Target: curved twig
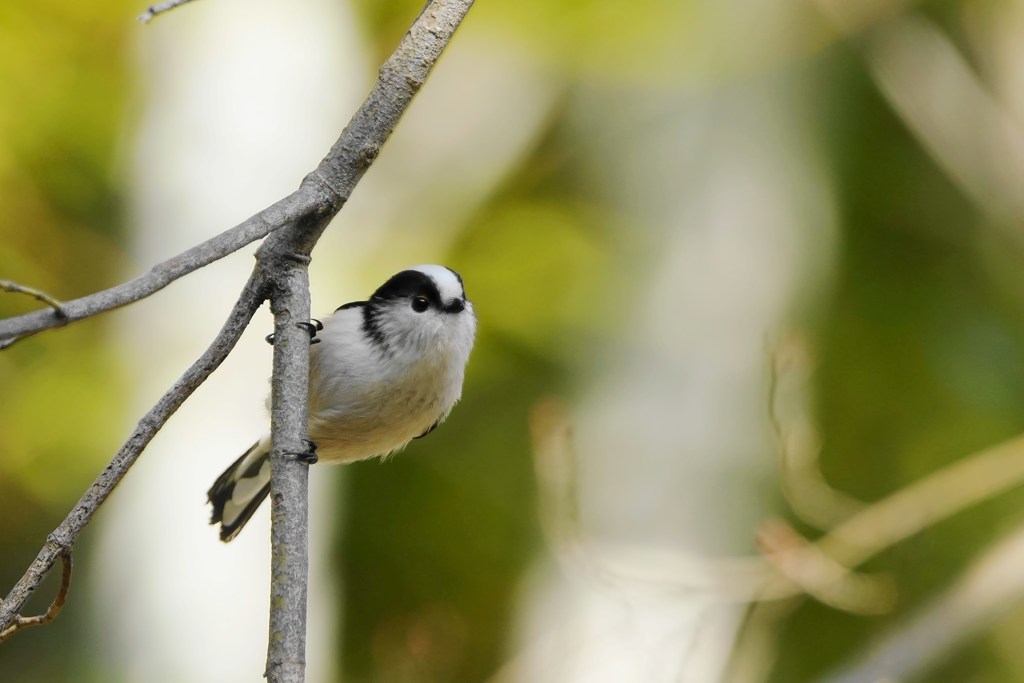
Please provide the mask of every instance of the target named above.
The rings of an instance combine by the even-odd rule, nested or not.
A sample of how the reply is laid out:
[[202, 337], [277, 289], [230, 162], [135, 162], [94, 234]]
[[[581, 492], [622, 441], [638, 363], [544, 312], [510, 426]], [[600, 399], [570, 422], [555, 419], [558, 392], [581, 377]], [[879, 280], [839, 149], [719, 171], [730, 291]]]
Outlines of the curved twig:
[[28, 617], [17, 616], [14, 622], [0, 633], [0, 643], [7, 639], [22, 629], [34, 626], [45, 625], [57, 617], [61, 611], [66, 600], [70, 586], [73, 564], [72, 553], [70, 550], [60, 555], [63, 567], [60, 586], [57, 594], [44, 614]]

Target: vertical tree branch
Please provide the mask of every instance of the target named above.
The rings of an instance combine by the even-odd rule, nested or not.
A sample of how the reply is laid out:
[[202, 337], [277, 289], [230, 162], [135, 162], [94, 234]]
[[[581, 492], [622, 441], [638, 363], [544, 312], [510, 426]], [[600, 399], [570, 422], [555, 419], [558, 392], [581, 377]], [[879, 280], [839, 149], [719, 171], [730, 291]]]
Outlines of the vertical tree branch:
[[277, 290], [271, 296], [272, 310], [275, 316], [273, 378], [272, 383], [271, 520], [271, 602], [266, 675], [270, 683], [299, 683], [304, 680], [308, 566], [308, 465], [297, 458], [296, 454], [306, 451], [307, 410], [310, 336], [296, 323], [309, 322], [310, 302], [306, 263], [299, 260], [284, 263]]
[[323, 211], [269, 237], [257, 253], [262, 264], [274, 264], [271, 279], [277, 285], [270, 293], [275, 320], [275, 344], [272, 401], [271, 505], [272, 525], [271, 611], [266, 674], [270, 683], [300, 683], [304, 680], [308, 566], [308, 467], [290, 454], [304, 451], [307, 422], [309, 336], [295, 324], [310, 321], [307, 258], [331, 219], [376, 158], [473, 3], [473, 0], [434, 0], [429, 2], [383, 67], [372, 90], [335, 145], [303, 183], [317, 185], [324, 194]]

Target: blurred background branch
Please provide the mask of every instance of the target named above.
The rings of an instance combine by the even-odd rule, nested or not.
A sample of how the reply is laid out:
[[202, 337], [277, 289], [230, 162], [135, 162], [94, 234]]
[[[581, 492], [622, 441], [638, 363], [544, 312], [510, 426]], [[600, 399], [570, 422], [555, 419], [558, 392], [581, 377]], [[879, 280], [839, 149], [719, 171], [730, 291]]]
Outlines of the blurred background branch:
[[[569, 571], [580, 572], [613, 594], [640, 590], [651, 595], [701, 592], [726, 600], [750, 600], [752, 604], [743, 636], [738, 644], [728, 679], [736, 683], [761, 681], [774, 639], [766, 636], [799, 605], [798, 596], [806, 595], [843, 612], [866, 614], [886, 613], [896, 605], [896, 588], [892, 577], [863, 575], [852, 570], [860, 564], [949, 517], [1024, 483], [1024, 436], [964, 458], [847, 517], [812, 544], [782, 520], [765, 521], [758, 530], [758, 544], [768, 565], [758, 558], [705, 558], [616, 552], [607, 554], [581, 536], [577, 461], [573, 451], [571, 423], [567, 407], [551, 398], [536, 405], [531, 421], [538, 481], [541, 485], [541, 515], [551, 549]], [[1019, 566], [1019, 532], [983, 556], [933, 609], [892, 638], [892, 642], [854, 672], [835, 679], [844, 683], [881, 680], [883, 673], [896, 681], [942, 655], [944, 648], [970, 636], [1024, 595], [1024, 583], [999, 580], [1008, 567]], [[944, 616], [968, 600], [971, 606], [959, 618], [950, 620]], [[506, 680], [518, 665], [519, 656], [493, 680]], [[932, 645], [936, 629], [942, 629], [937, 645]], [[978, 593], [986, 582], [995, 588]]]
[[[890, 577], [877, 577], [857, 574], [823, 550], [819, 545], [809, 542], [781, 520], [770, 520], [763, 523], [758, 530], [758, 543], [763, 555], [778, 572], [780, 576], [804, 593], [833, 608], [847, 612], [865, 614], [876, 614], [888, 612], [895, 603], [895, 588]], [[767, 588], [760, 599], [771, 599], [778, 594]]]
[[808, 409], [811, 402], [808, 391], [813, 375], [814, 367], [809, 340], [803, 334], [787, 334], [774, 347], [770, 354], [768, 398], [769, 419], [775, 436], [781, 489], [791, 510], [803, 522], [819, 529], [831, 528], [863, 507], [862, 503], [829, 486], [820, 470], [821, 440]]
[[1019, 436], [1006, 442], [967, 456], [911, 484], [863, 510], [831, 530], [816, 542], [820, 549], [846, 566], [858, 566], [873, 556], [953, 515], [1016, 487], [1024, 483], [1024, 436]]
[[936, 663], [954, 656], [967, 640], [973, 638], [1017, 606], [1024, 597], [1024, 526], [1008, 534], [976, 557], [960, 576], [951, 585], [866, 647], [862, 654], [836, 671], [819, 679], [820, 683], [871, 683], [917, 679]]
[[[715, 592], [718, 584], [721, 599], [778, 600], [806, 592], [843, 611], [887, 611], [893, 605], [892, 585], [872, 585], [868, 577], [852, 574], [851, 570], [904, 540], [972, 506], [1024, 484], [1024, 435], [966, 457], [874, 503], [869, 503], [811, 544], [781, 519], [764, 522], [758, 532], [758, 544], [772, 567], [755, 557], [722, 558], [717, 560], [681, 556], [660, 558], [659, 562], [639, 558], [633, 572], [616, 570], [599, 558], [592, 543], [583, 538], [579, 523], [576, 463], [571, 436], [571, 424], [567, 407], [551, 398], [536, 405], [532, 421], [536, 465], [541, 489], [541, 514], [553, 551], [602, 579], [648, 584], [653, 588], [677, 591], [698, 590]], [[858, 598], [829, 597], [817, 591], [829, 591], [852, 579], [861, 588], [848, 587]], [[674, 576], [645, 575], [644, 568], [656, 566], [663, 570], [674, 567]], [[881, 592], [869, 599], [864, 591]]]
[[979, 77], [966, 58], [935, 23], [920, 15], [910, 15], [888, 23], [869, 35], [867, 56], [873, 77], [896, 113], [959, 187], [1021, 248], [1024, 238], [1019, 226], [1024, 217], [1024, 194], [1019, 190], [1024, 184], [1024, 132], [1019, 117], [1009, 110]]

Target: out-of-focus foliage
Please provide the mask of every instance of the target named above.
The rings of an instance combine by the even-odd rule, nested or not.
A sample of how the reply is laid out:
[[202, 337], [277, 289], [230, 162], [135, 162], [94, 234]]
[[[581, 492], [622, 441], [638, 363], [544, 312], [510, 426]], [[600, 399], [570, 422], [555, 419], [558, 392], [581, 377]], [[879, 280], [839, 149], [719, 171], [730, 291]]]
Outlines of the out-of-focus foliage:
[[[525, 0], [507, 5], [480, 3], [469, 20], [476, 28], [529, 47], [533, 57], [553, 69], [587, 81], [652, 85], [686, 82], [714, 83], [718, 79], [757, 72], [815, 50], [837, 38], [835, 30], [809, 2], [779, 2], [756, 4], [735, 0], [714, 3], [691, 0], [643, 0], [627, 3], [610, 0], [565, 0], [558, 2]], [[382, 56], [387, 54], [393, 41], [407, 29], [407, 18], [423, 7], [415, 0], [390, 3], [358, 0], [358, 7], [376, 31], [378, 48]]]
[[[108, 2], [70, 8], [64, 3], [13, 3], [0, 7], [0, 197], [0, 271], [4, 278], [36, 286], [59, 298], [72, 298], [112, 284], [119, 278], [121, 221], [115, 166], [125, 106], [125, 27], [119, 19], [124, 2]], [[70, 329], [60, 341], [48, 336], [13, 348], [0, 356], [0, 382], [10, 400], [0, 416], [0, 430], [4, 434], [5, 456], [0, 462], [0, 487], [17, 482], [41, 503], [61, 506], [94, 467], [97, 448], [105, 449], [113, 426], [105, 415], [114, 409], [111, 378], [117, 369], [97, 338], [98, 325]], [[38, 308], [35, 300], [15, 293], [0, 295], [0, 316]], [[34, 460], [74, 452], [60, 472], [44, 472]]]
[[[864, 501], [877, 500], [943, 466], [1024, 430], [1024, 299], [1015, 283], [1006, 283], [1005, 261], [1019, 261], [1022, 252], [989, 224], [983, 208], [972, 204], [920, 146], [879, 95], [854, 48], [835, 47], [817, 65], [824, 86], [818, 106], [840, 194], [845, 229], [834, 293], [821, 303], [820, 366], [817, 377], [825, 475], [834, 486]], [[871, 562], [870, 570], [892, 572], [899, 586], [901, 607], [891, 618], [854, 618], [809, 602], [788, 623], [775, 681], [806, 681], [860, 648], [917, 603], [935, 594], [976, 554], [1024, 520], [1018, 492], [994, 500], [925, 532]], [[1020, 670], [994, 655], [992, 641], [982, 640], [923, 680], [1018, 680]], [[1002, 627], [1018, 633], [1019, 625], [1009, 621]]]
[[[116, 171], [126, 106], [126, 42], [132, 25], [124, 19], [128, 4], [120, 0], [83, 4], [47, 1], [39, 2], [4, 2], [0, 8], [0, 277], [40, 288], [59, 298], [74, 298], [113, 284], [122, 277], [121, 195]], [[5, 593], [22, 572], [36, 549], [109, 458], [123, 425], [119, 399], [120, 369], [98, 320], [21, 343], [0, 354], [0, 593]], [[75, 614], [67, 620], [0, 651], [0, 677], [9, 680], [71, 680], [66, 669], [77, 656], [69, 645]], [[24, 295], [0, 293], [0, 317], [38, 308], [38, 302]], [[30, 604], [45, 609], [46, 595]]]
[[[644, 232], [621, 209], [636, 180], [595, 152], [610, 144], [576, 116], [587, 102], [629, 103], [586, 113], [587, 121], [614, 121], [624, 137], [656, 127], [665, 111], [688, 113], [703, 102], [786, 82], [809, 123], [796, 140], [777, 143], [814, 151], [838, 209], [839, 246], [822, 291], [797, 292], [795, 323], [809, 331], [820, 361], [814, 380], [825, 476], [834, 487], [864, 501], [876, 500], [959, 458], [1024, 430], [1024, 309], [1019, 220], [979, 203], [886, 97], [873, 68], [874, 24], [909, 10], [933, 20], [1019, 121], [1022, 58], [996, 54], [994, 45], [1024, 44], [1022, 11], [1010, 1], [875, 2], [844, 29], [833, 2], [522, 1], [478, 3], [462, 31], [506, 42], [561, 88], [561, 98], [537, 138], [493, 194], [460, 225], [445, 262], [460, 270], [480, 314], [480, 333], [462, 402], [447, 423], [405, 455], [346, 467], [342, 494], [345, 510], [334, 554], [344, 585], [342, 641], [337, 650], [348, 681], [483, 681], [511, 657], [516, 610], [535, 557], [543, 552], [526, 424], [530, 406], [547, 393], [578, 399], [592, 361], [618, 342], [648, 273], [660, 266], [663, 233]], [[117, 164], [129, 131], [128, 42], [139, 7], [121, 0], [86, 3], [5, 1], [0, 8], [0, 275], [70, 299], [121, 280], [125, 242]], [[113, 452], [133, 414], [120, 411], [118, 370], [99, 319], [36, 337], [0, 354], [0, 593], [20, 574], [37, 546]], [[867, 569], [892, 575], [900, 593], [895, 613], [879, 617], [850, 616], [808, 601], [776, 628], [778, 658], [771, 681], [806, 681], [834, 667], [943, 587], [983, 548], [1024, 520], [1018, 492], [995, 498], [883, 553]], [[87, 600], [79, 595], [60, 621], [0, 647], [0, 680], [82, 680], [82, 666], [109, 681], [88, 636]], [[1017, 646], [1024, 626], [1020, 609], [922, 681], [1012, 681], [1024, 678], [1024, 657]], [[356, 0], [376, 62], [389, 51], [423, 1]], [[704, 157], [691, 160], [692, 177], [643, 179], [647, 186], [666, 190], [704, 177]], [[27, 297], [0, 293], [0, 316], [37, 306]], [[649, 152], [656, 157], [689, 148], [670, 140]], [[772, 481], [765, 481], [759, 496], [781, 499]], [[207, 0], [178, 11], [201, 13]], [[719, 291], [685, 292], [714, 300]]]

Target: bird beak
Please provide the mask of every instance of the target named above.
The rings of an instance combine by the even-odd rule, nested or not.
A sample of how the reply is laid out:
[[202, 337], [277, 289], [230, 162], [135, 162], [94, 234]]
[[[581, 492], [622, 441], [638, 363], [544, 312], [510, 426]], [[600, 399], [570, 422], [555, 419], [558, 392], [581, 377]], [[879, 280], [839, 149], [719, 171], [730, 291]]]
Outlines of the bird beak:
[[448, 313], [458, 313], [462, 312], [465, 308], [465, 304], [463, 300], [459, 299], [455, 299], [445, 306], [444, 310]]

